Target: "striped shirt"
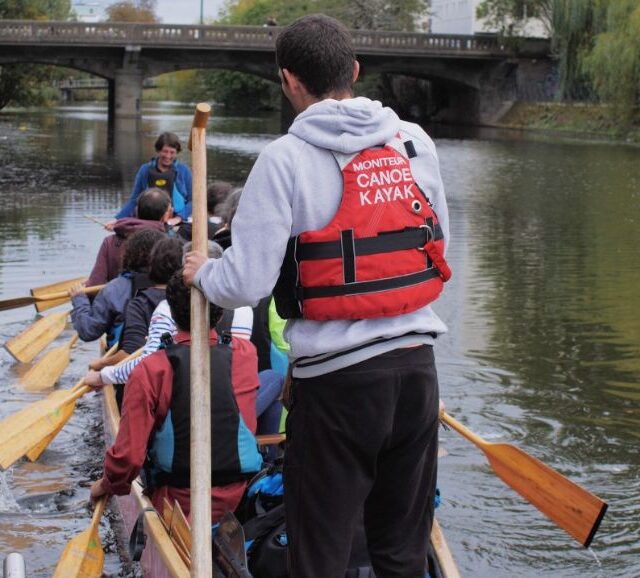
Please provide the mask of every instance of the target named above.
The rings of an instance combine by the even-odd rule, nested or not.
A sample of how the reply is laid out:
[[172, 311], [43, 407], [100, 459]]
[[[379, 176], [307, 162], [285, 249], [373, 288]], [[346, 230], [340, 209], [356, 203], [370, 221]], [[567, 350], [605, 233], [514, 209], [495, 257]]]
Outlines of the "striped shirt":
[[[109, 384], [126, 383], [129, 376], [138, 363], [143, 359], [159, 349], [162, 336], [168, 332], [172, 337], [177, 333], [177, 328], [166, 300], [162, 300], [152, 314], [146, 343], [140, 356], [121, 365], [107, 366], [100, 371], [102, 383]], [[231, 328], [231, 334], [235, 337], [247, 340], [251, 339], [253, 320], [253, 310], [249, 307], [241, 307], [234, 310], [234, 315]]]

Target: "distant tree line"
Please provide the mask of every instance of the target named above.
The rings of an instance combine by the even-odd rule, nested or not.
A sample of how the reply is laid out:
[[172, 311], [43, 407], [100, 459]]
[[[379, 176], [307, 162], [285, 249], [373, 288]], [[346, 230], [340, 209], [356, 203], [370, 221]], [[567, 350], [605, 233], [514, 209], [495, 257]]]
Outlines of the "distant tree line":
[[[485, 19], [488, 27], [508, 37], [521, 33], [528, 18], [539, 18], [549, 32], [560, 75], [559, 100], [573, 100], [583, 98], [585, 94], [612, 105], [612, 111], [624, 125], [637, 120], [640, 97], [640, 0], [483, 0], [477, 10], [477, 15]], [[417, 20], [428, 13], [428, 0], [228, 0], [217, 24], [236, 25], [285, 25], [308, 12], [320, 12], [336, 17], [353, 29], [415, 30]], [[217, 101], [230, 107], [271, 108], [279, 106], [280, 90], [278, 86], [265, 80], [233, 71], [205, 71], [178, 72], [159, 80], [160, 85], [171, 90], [172, 99], [191, 101], [204, 99]], [[68, 74], [52, 67], [22, 65], [0, 66], [0, 109], [10, 103], [25, 105], [40, 103], [52, 94], [42, 86], [50, 86], [53, 79]], [[20, 19], [63, 20], [72, 17], [70, 0], [1, 0], [0, 19]], [[107, 20], [114, 22], [157, 22], [154, 0], [122, 0], [107, 8]], [[394, 86], [407, 84], [387, 75], [363, 78], [357, 86], [359, 90], [375, 97], [393, 98]]]
[[554, 54], [557, 59], [560, 78], [559, 99], [564, 100], [573, 100], [585, 95], [585, 89], [592, 92], [593, 96], [603, 102], [611, 104], [613, 112], [624, 127], [638, 120], [638, 107], [640, 103], [640, 0], [485, 0], [478, 6], [477, 15], [486, 19], [488, 25], [506, 35], [518, 34], [528, 17], [537, 17], [543, 21], [551, 37]]

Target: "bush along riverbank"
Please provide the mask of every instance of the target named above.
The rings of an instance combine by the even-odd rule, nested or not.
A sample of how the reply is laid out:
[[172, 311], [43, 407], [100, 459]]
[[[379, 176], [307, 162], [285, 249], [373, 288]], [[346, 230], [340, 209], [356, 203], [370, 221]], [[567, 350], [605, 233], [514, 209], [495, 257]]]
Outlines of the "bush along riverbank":
[[616, 118], [611, 108], [606, 105], [578, 103], [534, 103], [518, 102], [496, 122], [495, 126], [506, 128], [539, 130], [566, 136], [589, 139], [606, 140], [636, 144], [640, 144], [640, 118], [636, 117], [634, 121], [627, 126]]

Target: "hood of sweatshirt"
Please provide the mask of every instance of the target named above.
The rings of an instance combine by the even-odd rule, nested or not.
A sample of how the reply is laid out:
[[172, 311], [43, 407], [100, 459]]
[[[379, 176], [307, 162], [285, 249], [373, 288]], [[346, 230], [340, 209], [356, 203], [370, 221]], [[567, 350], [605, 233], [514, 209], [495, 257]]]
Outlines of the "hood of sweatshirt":
[[165, 228], [164, 223], [157, 221], [144, 220], [133, 217], [125, 217], [116, 221], [113, 230], [116, 235], [123, 238], [127, 238], [135, 232], [146, 229], [155, 229], [164, 232]]
[[366, 148], [381, 145], [391, 140], [400, 129], [400, 119], [392, 109], [383, 106], [380, 102], [361, 97], [339, 101], [328, 99], [312, 105], [298, 115], [289, 129], [289, 133], [315, 146], [345, 154], [354, 154]]

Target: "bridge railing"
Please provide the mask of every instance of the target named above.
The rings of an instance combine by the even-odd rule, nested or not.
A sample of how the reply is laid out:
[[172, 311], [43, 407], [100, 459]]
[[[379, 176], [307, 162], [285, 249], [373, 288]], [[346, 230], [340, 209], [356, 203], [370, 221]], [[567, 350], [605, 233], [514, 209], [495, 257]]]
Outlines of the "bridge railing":
[[[22, 21], [0, 20], [0, 44], [20, 42], [47, 45], [110, 45], [168, 46], [190, 48], [231, 48], [241, 50], [262, 50], [273, 51], [279, 27], [229, 26], [170, 25], [160, 24], [55, 22], [51, 21]], [[505, 55], [513, 52], [514, 43], [504, 43], [495, 36], [438, 35], [418, 33], [352, 30], [353, 38], [357, 53], [396, 53], [420, 55], [426, 52], [477, 55]], [[527, 46], [526, 51], [536, 55], [548, 54], [548, 41], [541, 39], [522, 39], [518, 53], [523, 54], [522, 47]]]

